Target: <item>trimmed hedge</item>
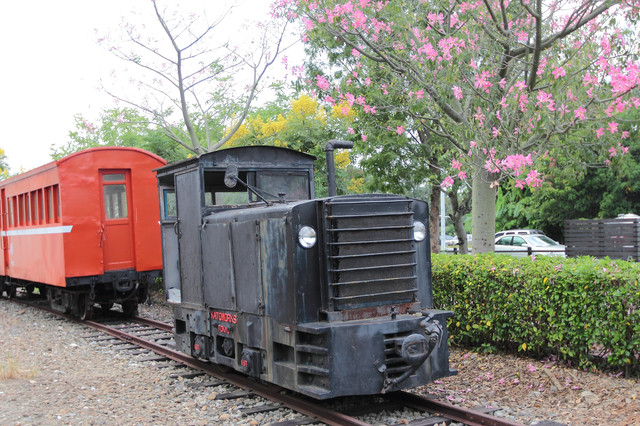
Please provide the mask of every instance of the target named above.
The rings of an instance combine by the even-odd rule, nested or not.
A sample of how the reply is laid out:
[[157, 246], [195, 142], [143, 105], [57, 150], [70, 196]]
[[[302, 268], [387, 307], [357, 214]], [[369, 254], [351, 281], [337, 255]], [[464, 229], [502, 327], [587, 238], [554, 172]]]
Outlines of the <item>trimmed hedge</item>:
[[568, 258], [540, 256], [519, 258], [506, 255], [485, 254], [479, 255], [455, 255], [437, 254], [431, 256], [433, 275], [435, 304], [437, 308], [453, 310], [455, 314], [448, 324], [452, 343], [492, 350], [520, 351], [532, 356], [555, 354], [561, 359], [575, 361], [582, 367], [593, 367], [602, 362], [611, 367], [629, 369], [640, 366], [640, 288], [638, 281], [640, 274], [640, 263], [586, 257]]

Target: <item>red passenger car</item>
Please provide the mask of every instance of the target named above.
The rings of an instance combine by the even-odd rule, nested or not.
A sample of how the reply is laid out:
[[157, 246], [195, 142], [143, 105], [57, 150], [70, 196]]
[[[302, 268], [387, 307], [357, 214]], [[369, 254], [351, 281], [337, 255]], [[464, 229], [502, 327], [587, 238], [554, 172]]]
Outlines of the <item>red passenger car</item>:
[[108, 309], [115, 303], [121, 304], [125, 314], [131, 315], [136, 311], [138, 303], [145, 299], [149, 282], [161, 275], [162, 263], [158, 201], [154, 169], [167, 164], [162, 158], [140, 149], [123, 147], [99, 147], [81, 151], [4, 181], [0, 182], [1, 244], [3, 258], [0, 262], [0, 295], [4, 289], [9, 297], [15, 296], [17, 287], [24, 287], [29, 293], [37, 287], [41, 294], [46, 294], [53, 307], [62, 311], [73, 312], [84, 318], [90, 317], [95, 302]]

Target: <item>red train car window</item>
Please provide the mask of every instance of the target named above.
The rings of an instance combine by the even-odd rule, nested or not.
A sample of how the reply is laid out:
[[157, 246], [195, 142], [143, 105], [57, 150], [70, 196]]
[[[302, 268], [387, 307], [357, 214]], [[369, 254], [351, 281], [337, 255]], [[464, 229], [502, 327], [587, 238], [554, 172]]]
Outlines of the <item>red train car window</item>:
[[27, 226], [31, 224], [32, 211], [31, 210], [31, 198], [29, 193], [25, 193], [25, 215], [26, 219], [25, 223]]
[[44, 206], [44, 190], [39, 188], [38, 193], [38, 209], [40, 213], [39, 218], [39, 223], [42, 224], [46, 223], [46, 218]]
[[18, 209], [18, 199], [16, 195], [15, 197], [14, 195], [12, 204], [13, 210], [13, 224], [15, 227], [19, 226], [18, 220], [19, 222]]
[[52, 197], [52, 188], [50, 187], [46, 187], [45, 190], [45, 199], [46, 207], [45, 205], [46, 217], [46, 223], [51, 223], [52, 221], [53, 216]]
[[39, 218], [38, 204], [37, 197], [37, 191], [32, 191], [30, 195], [31, 213], [31, 223], [36, 226], [39, 222], [38, 218]]
[[105, 210], [105, 215], [107, 219], [115, 219], [128, 217], [128, 213], [126, 191], [125, 185], [106, 185], [104, 188]]
[[10, 198], [8, 198], [8, 206], [9, 222], [9, 226], [13, 227], [14, 225], [13, 203], [13, 200], [10, 196]]
[[54, 219], [56, 223], [61, 221], [60, 220], [61, 214], [60, 197], [59, 188], [57, 184], [53, 186], [53, 190], [54, 196], [53, 194], [54, 206], [54, 215], [55, 215]]
[[109, 184], [103, 185], [105, 209], [105, 219], [114, 219], [127, 218], [128, 214], [127, 197], [125, 175], [123, 174], [103, 174], [103, 182], [108, 182]]
[[45, 188], [46, 196], [45, 196], [47, 216], [47, 223], [56, 223], [60, 221], [60, 201], [59, 190], [58, 185], [54, 185], [49, 187]]
[[24, 227], [26, 223], [25, 218], [25, 203], [24, 194], [20, 194], [18, 197], [19, 199], [19, 203], [18, 207], [19, 213], [19, 225]]

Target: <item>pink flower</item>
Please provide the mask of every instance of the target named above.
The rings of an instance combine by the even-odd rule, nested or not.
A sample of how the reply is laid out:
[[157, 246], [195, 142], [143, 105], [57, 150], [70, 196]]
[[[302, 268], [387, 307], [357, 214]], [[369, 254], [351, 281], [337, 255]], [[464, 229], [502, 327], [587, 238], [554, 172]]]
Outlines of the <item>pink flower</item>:
[[522, 31], [520, 32], [514, 33], [517, 37], [518, 38], [518, 42], [522, 43], [526, 42], [528, 38], [528, 34], [526, 32]]
[[552, 71], [552, 75], [553, 75], [555, 79], [557, 79], [561, 77], [564, 77], [566, 74], [565, 70], [561, 67], [557, 67]]
[[604, 127], [603, 129], [602, 127], [597, 130], [596, 131], [596, 137], [599, 139], [604, 133]]
[[623, 131], [621, 134], [621, 138], [624, 139], [629, 138], [630, 134], [628, 131]]
[[356, 133], [355, 132], [353, 128], [349, 127], [347, 130], [347, 133], [352, 134]]
[[461, 88], [457, 86], [453, 86], [454, 97], [459, 100], [461, 100], [463, 96], [462, 94], [462, 90]]
[[617, 155], [617, 151], [615, 147], [610, 147], [608, 151], [609, 151], [610, 155], [611, 158], [616, 156]]
[[419, 90], [415, 92], [416, 98], [417, 99], [422, 99], [424, 96], [424, 92], [423, 90]]
[[538, 176], [538, 172], [535, 170], [531, 170], [527, 175], [527, 176], [525, 180], [528, 185], [533, 188], [541, 186], [542, 182], [542, 181]]
[[617, 132], [618, 128], [618, 123], [616, 122], [609, 122], [608, 125], [608, 129], [610, 132], [612, 134], [616, 132]]
[[396, 132], [398, 135], [402, 135], [405, 131], [404, 127], [402, 126], [398, 126], [396, 130]]
[[581, 106], [578, 109], [574, 110], [575, 116], [575, 118], [577, 118], [581, 120], [584, 120], [585, 118], [586, 109]]
[[527, 365], [529, 372], [533, 372], [537, 370], [537, 368], [531, 364], [529, 364]]
[[317, 75], [316, 78], [316, 83], [319, 88], [323, 90], [325, 90], [329, 89], [330, 85], [326, 78], [325, 77], [321, 75]]
[[450, 176], [448, 176], [442, 181], [441, 186], [442, 188], [446, 189], [450, 187], [454, 184], [454, 181], [452, 177]]
[[461, 180], [466, 180], [467, 176], [466, 177], [466, 172], [464, 171], [460, 171], [457, 176]]
[[302, 17], [304, 25], [305, 23], [305, 28], [307, 31], [311, 31], [314, 28], [315, 24], [310, 19]]
[[461, 170], [461, 163], [457, 160], [453, 159], [452, 162], [451, 166], [452, 168], [457, 170]]
[[361, 136], [363, 142], [366, 142], [367, 138], [367, 135], [363, 134]]

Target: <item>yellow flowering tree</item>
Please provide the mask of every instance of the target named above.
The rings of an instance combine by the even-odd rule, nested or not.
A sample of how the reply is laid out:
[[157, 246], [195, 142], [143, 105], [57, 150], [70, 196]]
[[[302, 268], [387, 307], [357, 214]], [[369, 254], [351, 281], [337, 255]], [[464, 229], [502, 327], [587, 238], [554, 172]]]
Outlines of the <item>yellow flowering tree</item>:
[[1, 147], [0, 149], [0, 180], [4, 180], [10, 177], [9, 171], [9, 167], [7, 162], [7, 158], [5, 152]]
[[[327, 140], [348, 138], [353, 131], [351, 127], [356, 117], [355, 111], [346, 104], [339, 104], [327, 109], [311, 96], [303, 94], [289, 102], [285, 108], [274, 108], [273, 104], [247, 117], [244, 122], [224, 146], [229, 147], [253, 145], [269, 145], [289, 148], [316, 156], [317, 160], [315, 169], [316, 181], [316, 196], [327, 196], [326, 170], [324, 148]], [[336, 151], [335, 160], [337, 175], [338, 193], [359, 193], [363, 191], [364, 181], [360, 171], [352, 163], [348, 151]]]

